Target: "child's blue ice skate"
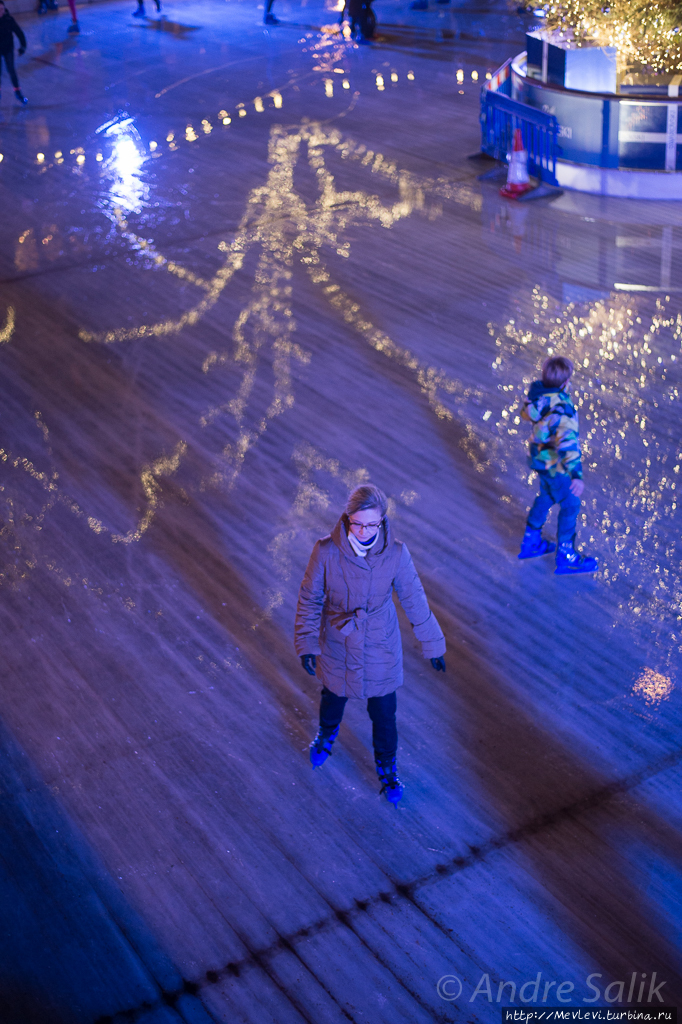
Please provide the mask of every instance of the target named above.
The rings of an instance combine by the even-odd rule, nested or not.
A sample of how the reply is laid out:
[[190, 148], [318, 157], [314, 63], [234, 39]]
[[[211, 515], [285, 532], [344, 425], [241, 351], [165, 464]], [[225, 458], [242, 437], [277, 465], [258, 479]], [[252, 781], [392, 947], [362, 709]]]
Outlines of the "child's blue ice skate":
[[396, 757], [382, 758], [377, 756], [375, 760], [377, 773], [382, 786], [379, 794], [385, 794], [387, 800], [397, 808], [397, 806], [402, 797], [404, 789], [398, 776], [397, 772]]
[[541, 529], [537, 529], [527, 526], [522, 541], [518, 559], [524, 559], [533, 558], [554, 552], [556, 545], [552, 542], [542, 537]]
[[598, 571], [598, 563], [597, 559], [591, 556], [584, 555], [575, 550], [574, 543], [574, 539], [570, 542], [560, 542], [556, 557], [556, 562], [555, 575], [568, 574], [572, 575], [585, 573], [589, 573]]
[[320, 727], [316, 736], [310, 745], [310, 759], [313, 769], [321, 766], [332, 753], [332, 746], [339, 732], [339, 725], [330, 733], [325, 733]]

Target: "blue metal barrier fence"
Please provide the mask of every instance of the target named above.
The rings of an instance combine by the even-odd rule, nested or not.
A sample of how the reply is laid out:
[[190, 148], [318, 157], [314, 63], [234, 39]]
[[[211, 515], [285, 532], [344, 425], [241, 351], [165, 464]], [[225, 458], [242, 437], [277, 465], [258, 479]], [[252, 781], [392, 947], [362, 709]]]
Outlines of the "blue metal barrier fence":
[[556, 172], [556, 161], [561, 152], [558, 142], [559, 125], [556, 117], [517, 101], [485, 85], [481, 91], [481, 151], [498, 160], [506, 161], [507, 153], [511, 151], [515, 128], [521, 128], [524, 145], [529, 155], [529, 173], [552, 185], [557, 185]]

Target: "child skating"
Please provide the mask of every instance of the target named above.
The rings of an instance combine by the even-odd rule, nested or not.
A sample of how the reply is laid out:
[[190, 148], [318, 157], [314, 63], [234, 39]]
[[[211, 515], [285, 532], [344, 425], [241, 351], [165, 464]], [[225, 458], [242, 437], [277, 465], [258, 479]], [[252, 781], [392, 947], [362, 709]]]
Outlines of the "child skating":
[[579, 438], [578, 415], [569, 394], [573, 363], [565, 357], [553, 357], [546, 360], [542, 369], [542, 379], [531, 384], [521, 416], [533, 424], [529, 443], [530, 447], [529, 464], [539, 475], [539, 492], [530, 511], [519, 555], [522, 560], [554, 552], [556, 545], [542, 536], [542, 529], [552, 505], [560, 504], [555, 574], [574, 574], [595, 572], [598, 568], [597, 559], [580, 553], [575, 549], [576, 524], [584, 488]]
[[385, 495], [371, 484], [354, 489], [332, 533], [315, 544], [300, 590], [295, 627], [295, 647], [304, 669], [322, 682], [318, 732], [309, 749], [313, 769], [322, 765], [331, 754], [348, 698], [365, 700], [373, 726], [373, 744], [381, 791], [392, 804], [397, 805], [404, 791], [397, 772], [396, 690], [403, 683], [402, 644], [393, 595], [394, 589], [422, 647], [422, 652], [436, 671], [445, 671], [445, 641], [441, 628], [432, 612], [407, 547], [392, 537]]

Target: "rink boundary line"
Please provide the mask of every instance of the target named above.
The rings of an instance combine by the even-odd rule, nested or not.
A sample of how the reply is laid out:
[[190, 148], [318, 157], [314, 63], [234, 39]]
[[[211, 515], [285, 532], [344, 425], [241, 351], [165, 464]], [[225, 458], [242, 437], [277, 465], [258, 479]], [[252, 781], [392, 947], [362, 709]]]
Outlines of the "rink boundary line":
[[[440, 922], [421, 907], [416, 897], [418, 890], [459, 873], [484, 861], [490, 854], [521, 842], [562, 822], [583, 814], [609, 801], [620, 794], [629, 792], [662, 772], [682, 762], [682, 747], [678, 747], [649, 766], [605, 785], [585, 796], [555, 811], [536, 816], [526, 824], [479, 845], [469, 846], [470, 853], [436, 865], [433, 870], [408, 883], [393, 882], [393, 891], [383, 891], [363, 899], [355, 899], [354, 905], [346, 909], [330, 907], [330, 914], [288, 935], [282, 935], [267, 947], [257, 950], [248, 949], [248, 956], [230, 962], [219, 970], [208, 970], [200, 981], [183, 980], [183, 987], [175, 991], [163, 991], [155, 1004], [147, 1002], [114, 1015], [98, 1017], [93, 1024], [134, 1024], [142, 1015], [164, 1007], [174, 1007], [187, 996], [199, 997], [202, 990], [232, 977], [239, 978], [244, 971], [260, 968], [303, 1018], [313, 1024], [308, 1015], [289, 991], [282, 987], [267, 962], [281, 951], [291, 952], [349, 1021], [353, 1020], [349, 1013], [342, 1007], [296, 950], [296, 943], [342, 924], [369, 950], [378, 963], [392, 975], [422, 1008], [434, 1013], [433, 1007], [426, 1007], [417, 994], [409, 990], [379, 953], [367, 944], [352, 924], [353, 917], [381, 904], [391, 904], [396, 898], [408, 901], [455, 945], [457, 940]], [[208, 1019], [212, 1019], [210, 1011], [201, 1003]], [[437, 1014], [434, 1020], [447, 1020]], [[182, 1009], [178, 1008], [179, 1015], [183, 1017]]]

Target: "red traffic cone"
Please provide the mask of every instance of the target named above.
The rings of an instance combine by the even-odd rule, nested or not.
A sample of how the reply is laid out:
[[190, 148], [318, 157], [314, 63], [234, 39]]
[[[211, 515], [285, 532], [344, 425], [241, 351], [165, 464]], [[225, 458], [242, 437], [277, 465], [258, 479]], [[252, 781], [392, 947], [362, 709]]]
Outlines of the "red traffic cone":
[[524, 147], [521, 129], [517, 128], [514, 133], [512, 150], [508, 157], [508, 175], [506, 185], [500, 190], [500, 194], [507, 198], [516, 199], [524, 193], [532, 189], [528, 171], [528, 154]]

